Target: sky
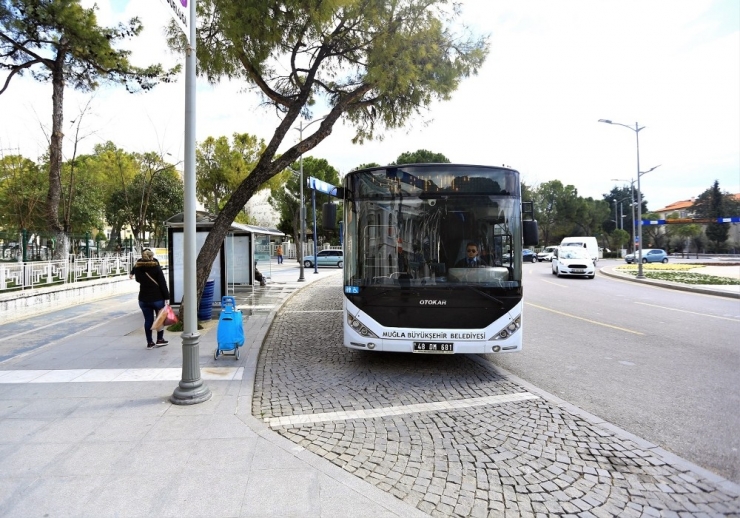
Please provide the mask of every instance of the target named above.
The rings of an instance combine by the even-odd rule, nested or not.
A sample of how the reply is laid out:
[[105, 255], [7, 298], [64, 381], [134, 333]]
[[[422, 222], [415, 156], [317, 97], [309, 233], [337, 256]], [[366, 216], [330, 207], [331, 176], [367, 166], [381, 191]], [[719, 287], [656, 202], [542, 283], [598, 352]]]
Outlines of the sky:
[[[451, 162], [510, 166], [521, 172], [523, 181], [533, 187], [555, 179], [577, 188], [579, 195], [599, 199], [614, 187], [637, 183], [637, 148], [635, 124], [639, 124], [640, 172], [659, 167], [640, 177], [640, 188], [650, 211], [699, 195], [718, 180], [722, 190], [740, 194], [740, 3], [736, 0], [462, 0], [461, 22], [490, 38], [490, 55], [477, 75], [464, 79], [449, 101], [435, 102], [427, 113], [414, 117], [404, 129], [385, 132], [383, 141], [354, 145], [352, 127], [337, 123], [331, 136], [306, 155], [324, 158], [342, 174], [365, 162], [389, 163], [404, 152], [425, 149], [446, 155]], [[157, 151], [177, 162], [184, 159], [184, 67], [178, 83], [158, 85], [153, 91], [132, 95], [119, 86], [103, 86], [92, 95], [65, 90], [65, 159], [72, 157], [77, 125], [71, 123], [90, 103], [79, 132], [77, 153], [90, 153], [95, 145], [109, 140], [129, 152]], [[196, 97], [196, 140], [247, 132], [269, 141], [278, 122], [274, 111], [259, 105], [259, 98], [242, 83], [224, 82], [212, 86], [199, 78]], [[45, 151], [51, 120], [51, 86], [29, 78], [14, 77], [7, 91], [0, 96], [0, 155], [20, 153], [35, 160]], [[184, 60], [168, 51], [163, 34], [170, 15], [164, 0], [97, 0], [99, 24], [109, 26], [137, 15], [146, 28], [139, 38], [126, 44], [134, 64], [143, 65], [155, 61], [170, 66]], [[298, 130], [291, 132], [282, 150], [298, 141]], [[605, 118], [629, 127], [597, 122]], [[318, 125], [304, 129], [304, 137]], [[326, 112], [315, 111], [314, 120]]]

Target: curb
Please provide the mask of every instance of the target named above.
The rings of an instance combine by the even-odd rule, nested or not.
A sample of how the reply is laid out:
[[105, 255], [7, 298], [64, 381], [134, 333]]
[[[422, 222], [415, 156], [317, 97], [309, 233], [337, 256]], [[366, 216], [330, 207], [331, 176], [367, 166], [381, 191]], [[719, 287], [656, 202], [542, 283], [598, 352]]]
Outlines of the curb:
[[726, 292], [709, 288], [699, 285], [695, 286], [691, 285], [675, 283], [664, 281], [645, 279], [638, 279], [632, 276], [614, 272], [613, 270], [614, 266], [606, 266], [599, 269], [599, 272], [605, 276], [622, 280], [669, 289], [683, 291], [693, 293], [711, 295], [723, 297], [740, 299], [740, 293]]

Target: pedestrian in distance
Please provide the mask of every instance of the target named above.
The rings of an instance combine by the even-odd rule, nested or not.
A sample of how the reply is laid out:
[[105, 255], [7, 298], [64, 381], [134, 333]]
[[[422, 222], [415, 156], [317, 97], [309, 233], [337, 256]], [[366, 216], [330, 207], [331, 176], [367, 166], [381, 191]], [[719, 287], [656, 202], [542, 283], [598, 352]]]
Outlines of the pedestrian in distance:
[[137, 260], [130, 274], [130, 278], [135, 278], [140, 285], [138, 299], [140, 308], [144, 316], [144, 327], [147, 340], [147, 348], [152, 349], [158, 347], [166, 346], [168, 342], [164, 337], [164, 328], [157, 331], [157, 340], [154, 342], [151, 328], [159, 310], [163, 309], [170, 297], [165, 277], [159, 263], [151, 250], [147, 248], [142, 251], [142, 257]]
[[282, 264], [283, 262], [283, 252], [281, 244], [276, 247], [277, 262], [278, 264]]

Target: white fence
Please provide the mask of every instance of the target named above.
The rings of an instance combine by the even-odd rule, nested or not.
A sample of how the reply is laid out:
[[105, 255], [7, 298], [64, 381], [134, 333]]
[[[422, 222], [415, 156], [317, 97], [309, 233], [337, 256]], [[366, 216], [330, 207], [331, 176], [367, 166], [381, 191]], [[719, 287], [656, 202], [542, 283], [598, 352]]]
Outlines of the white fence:
[[98, 258], [82, 259], [71, 257], [67, 260], [24, 262], [0, 262], [0, 293], [8, 293], [13, 291], [35, 289], [56, 285], [60, 285], [129, 274], [134, 256], [129, 255]]

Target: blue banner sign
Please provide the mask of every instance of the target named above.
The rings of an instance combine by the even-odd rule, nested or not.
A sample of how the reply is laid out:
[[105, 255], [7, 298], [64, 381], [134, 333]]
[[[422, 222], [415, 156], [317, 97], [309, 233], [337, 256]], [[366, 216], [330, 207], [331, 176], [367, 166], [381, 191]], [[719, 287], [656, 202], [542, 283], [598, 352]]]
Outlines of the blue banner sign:
[[336, 196], [337, 187], [314, 177], [308, 177], [308, 184], [309, 188], [313, 189], [320, 192], [331, 195]]

